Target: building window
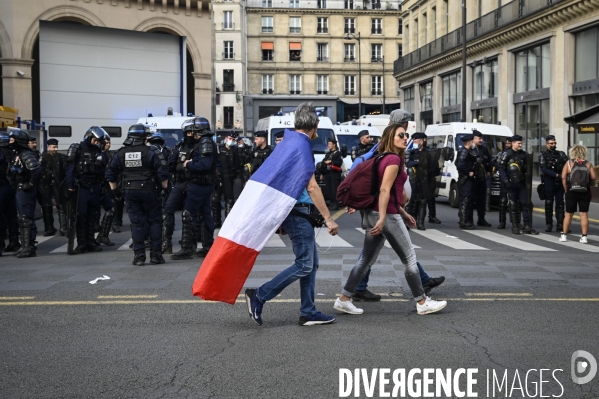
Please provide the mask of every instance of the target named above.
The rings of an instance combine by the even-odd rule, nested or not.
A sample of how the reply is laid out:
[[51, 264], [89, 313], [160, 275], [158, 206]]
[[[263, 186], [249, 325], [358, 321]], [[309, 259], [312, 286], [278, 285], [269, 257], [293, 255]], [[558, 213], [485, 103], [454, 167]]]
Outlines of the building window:
[[317, 75], [317, 94], [328, 94], [328, 83], [329, 79], [328, 75]]
[[317, 61], [320, 62], [327, 62], [329, 61], [329, 57], [328, 44], [326, 43], [318, 43], [317, 46]]
[[273, 61], [274, 55], [274, 43], [272, 42], [262, 42], [262, 61]]
[[382, 76], [371, 76], [371, 94], [374, 95], [382, 95]]
[[445, 34], [448, 34], [449, 32], [449, 15], [448, 0], [444, 0], [445, 19]]
[[442, 106], [445, 107], [460, 104], [461, 102], [461, 72], [453, 73], [453, 74], [442, 76], [442, 100], [443, 98]]
[[382, 19], [378, 18], [373, 18], [371, 22], [371, 34], [382, 34]]
[[344, 76], [344, 95], [355, 95], [355, 83], [356, 77], [352, 75], [353, 76]]
[[436, 7], [433, 7], [432, 10], [433, 29], [433, 40], [436, 40], [437, 38], [437, 19], [436, 21], [437, 16], [437, 12]]
[[402, 44], [398, 44], [398, 57], [402, 57], [403, 55], [403, 48]]
[[424, 111], [428, 111], [432, 110], [433, 99], [432, 94], [432, 81], [425, 83], [420, 85], [421, 109], [422, 113]]
[[234, 59], [233, 45], [233, 41], [224, 41], [224, 48], [223, 59]]
[[344, 44], [344, 61], [347, 62], [354, 62], [355, 60], [355, 44]]
[[516, 92], [518, 93], [550, 87], [550, 43], [546, 43], [515, 53], [516, 61]]
[[380, 0], [373, 0], [372, 3], [372, 9], [381, 9], [381, 4]]
[[234, 107], [223, 107], [223, 120], [224, 118], [223, 124], [223, 128], [226, 129], [232, 129], [234, 124], [233, 122], [234, 120]]
[[599, 27], [596, 27], [576, 33], [575, 38], [575, 81], [578, 82], [596, 79], [599, 79]]
[[498, 59], [488, 60], [485, 64], [478, 65], [473, 68], [473, 101], [477, 101], [495, 97], [499, 95], [498, 88]]
[[403, 90], [404, 104], [404, 109], [409, 112], [413, 115], [415, 111], [414, 107], [415, 91], [414, 86], [413, 86]]
[[317, 20], [317, 33], [328, 33], [328, 18], [318, 17]]
[[371, 47], [371, 62], [380, 62], [382, 59], [382, 44], [372, 44]]
[[262, 32], [265, 33], [272, 33], [273, 31], [273, 17], [271, 16], [263, 16], [262, 19]]
[[298, 8], [300, 7], [299, 2], [299, 0], [290, 0], [290, 8]]
[[301, 17], [290, 17], [289, 21], [290, 29], [290, 33], [301, 33]]
[[274, 90], [274, 75], [268, 74], [270, 75], [262, 75], [262, 93], [265, 94], [273, 94]]
[[289, 86], [290, 94], [301, 94], [301, 75], [289, 75], [289, 82], [290, 82]]
[[326, 5], [326, 0], [317, 0], [317, 8], [321, 9], [325, 9], [327, 8]]
[[414, 21], [414, 25], [415, 43], [415, 49], [418, 49], [419, 47], [419, 38], [418, 19], [415, 19]]
[[399, 19], [398, 22], [398, 35], [402, 35], [403, 33], [403, 23], [402, 19]]
[[423, 41], [423, 45], [426, 45], [427, 41], [427, 31], [428, 25], [427, 14], [423, 12], [422, 17], [424, 21], [423, 25], [424, 25], [423, 33], [424, 33]]
[[409, 52], [410, 44], [409, 39], [410, 41], [409, 30], [409, 26], [407, 25], [405, 26], [405, 30], [404, 39], [402, 40], [402, 44], [405, 40], [406, 44], [407, 48], [406, 47], [406, 52]]
[[301, 48], [301, 43], [297, 42], [292, 42], [290, 43], [289, 52], [289, 60], [298, 62], [301, 61], [301, 52], [302, 46]]
[[347, 9], [354, 9], [354, 1], [352, 0], [344, 0], [344, 8]]
[[235, 91], [234, 78], [234, 70], [230, 69], [227, 69], [223, 70], [223, 80], [222, 91], [225, 92], [231, 92]]
[[224, 11], [223, 29], [234, 29], [233, 15], [233, 11]]
[[262, 0], [262, 7], [265, 8], [272, 8], [272, 0]]
[[344, 30], [344, 34], [354, 34], [355, 32], [355, 19], [353, 18], [345, 18]]

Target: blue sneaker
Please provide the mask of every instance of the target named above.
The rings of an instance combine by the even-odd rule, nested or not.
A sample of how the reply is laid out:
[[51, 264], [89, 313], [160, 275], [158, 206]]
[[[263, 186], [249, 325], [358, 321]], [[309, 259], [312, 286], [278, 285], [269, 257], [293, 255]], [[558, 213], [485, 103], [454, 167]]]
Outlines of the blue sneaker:
[[246, 289], [245, 293], [245, 297], [248, 308], [249, 315], [258, 325], [262, 325], [261, 313], [262, 311], [263, 305], [258, 298], [257, 295], [256, 289]]
[[331, 323], [335, 321], [335, 317], [324, 314], [320, 312], [314, 314], [309, 316], [301, 316], [299, 320], [299, 325], [304, 326], [310, 326], [314, 325], [327, 324]]

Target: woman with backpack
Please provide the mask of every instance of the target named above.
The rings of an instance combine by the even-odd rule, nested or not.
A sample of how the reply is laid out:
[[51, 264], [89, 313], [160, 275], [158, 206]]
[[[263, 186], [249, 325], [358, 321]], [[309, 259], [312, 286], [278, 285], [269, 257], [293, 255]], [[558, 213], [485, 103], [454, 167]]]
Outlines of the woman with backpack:
[[427, 314], [436, 312], [442, 309], [447, 305], [446, 301], [435, 301], [425, 295], [417, 265], [416, 255], [405, 224], [413, 228], [417, 222], [402, 208], [403, 190], [407, 175], [405, 171], [405, 152], [409, 136], [400, 124], [391, 124], [384, 131], [378, 149], [379, 156], [374, 167], [377, 173], [379, 191], [370, 209], [366, 209], [364, 219], [367, 228], [366, 231], [362, 255], [351, 271], [341, 295], [335, 302], [334, 309], [351, 314], [362, 314], [363, 310], [353, 305], [351, 298], [357, 286], [375, 262], [386, 240], [388, 241], [405, 266], [405, 277], [416, 301], [418, 314]]
[[587, 148], [582, 145], [576, 145], [570, 149], [570, 159], [562, 171], [562, 182], [565, 192], [565, 210], [566, 212], [563, 224], [563, 228], [559, 241], [562, 242], [567, 242], [567, 235], [574, 213], [578, 210], [580, 216], [582, 232], [580, 243], [584, 244], [588, 243], [587, 235], [589, 226], [588, 214], [591, 198], [591, 182], [596, 182], [596, 175], [592, 163], [586, 160], [587, 154]]

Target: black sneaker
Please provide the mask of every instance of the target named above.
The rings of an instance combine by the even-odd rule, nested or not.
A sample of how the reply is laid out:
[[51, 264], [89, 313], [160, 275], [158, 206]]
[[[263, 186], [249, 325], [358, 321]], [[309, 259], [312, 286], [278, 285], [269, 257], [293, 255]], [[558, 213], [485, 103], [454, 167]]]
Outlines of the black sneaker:
[[299, 320], [299, 326], [311, 326], [316, 325], [327, 324], [331, 323], [335, 321], [335, 317], [324, 314], [320, 312], [314, 314], [309, 316], [301, 316]]
[[262, 325], [263, 323], [261, 316], [263, 305], [260, 301], [257, 296], [256, 289], [246, 289], [245, 294], [246, 303], [248, 307], [248, 311], [250, 316], [258, 325]]
[[381, 296], [373, 293], [368, 290], [363, 290], [365, 291], [355, 291], [355, 292], [352, 296], [352, 300], [355, 301], [374, 302], [379, 301], [381, 300]]
[[439, 276], [441, 277], [434, 278], [430, 278], [428, 282], [422, 285], [425, 291], [425, 294], [428, 296], [431, 290], [436, 287], [440, 285], [445, 281], [445, 277], [443, 276]]

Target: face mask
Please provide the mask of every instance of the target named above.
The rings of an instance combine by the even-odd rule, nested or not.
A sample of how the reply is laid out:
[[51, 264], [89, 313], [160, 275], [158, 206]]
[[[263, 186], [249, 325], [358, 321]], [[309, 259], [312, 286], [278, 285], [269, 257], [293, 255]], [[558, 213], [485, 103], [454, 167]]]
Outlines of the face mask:
[[556, 150], [556, 146], [551, 146], [548, 148], [552, 151], [555, 151]]
[[187, 144], [189, 146], [194, 145], [196, 140], [195, 140], [194, 136], [185, 136], [185, 144]]
[[416, 143], [413, 144], [413, 149], [418, 149], [419, 147], [420, 146]]
[[227, 140], [226, 143], [227, 146], [231, 147], [235, 146], [235, 142], [230, 140]]

